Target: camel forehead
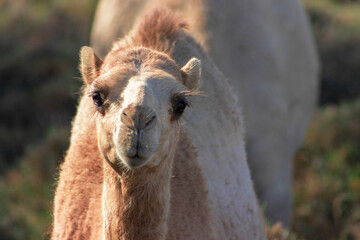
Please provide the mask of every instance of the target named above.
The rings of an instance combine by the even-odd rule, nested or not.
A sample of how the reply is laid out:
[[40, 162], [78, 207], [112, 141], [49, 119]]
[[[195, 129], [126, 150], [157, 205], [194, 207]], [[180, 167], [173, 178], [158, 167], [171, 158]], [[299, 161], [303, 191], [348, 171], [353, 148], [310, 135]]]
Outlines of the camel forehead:
[[142, 74], [136, 75], [130, 78], [125, 89], [121, 94], [121, 98], [128, 104], [136, 102], [140, 104], [144, 104], [149, 105], [154, 107], [160, 105], [164, 101], [166, 106], [169, 102], [169, 98], [174, 94], [181, 91], [185, 91], [185, 87], [178, 82], [174, 77], [167, 73], [162, 71], [157, 70], [150, 72], [146, 72]]
[[110, 52], [106, 57], [103, 65], [101, 70], [102, 74], [111, 71], [112, 68], [120, 66], [126, 66], [133, 69], [140, 71], [144, 70], [149, 71], [149, 69], [160, 69], [174, 76], [177, 80], [181, 80], [180, 68], [178, 66], [169, 56], [163, 53], [157, 51], [142, 47], [136, 47], [138, 48], [126, 49], [120, 49]]

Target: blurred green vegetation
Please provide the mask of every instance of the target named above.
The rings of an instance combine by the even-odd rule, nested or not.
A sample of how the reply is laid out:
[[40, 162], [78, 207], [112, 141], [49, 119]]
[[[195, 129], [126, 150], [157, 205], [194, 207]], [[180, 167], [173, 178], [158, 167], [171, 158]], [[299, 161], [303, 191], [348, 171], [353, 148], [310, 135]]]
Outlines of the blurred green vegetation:
[[330, 106], [322, 107], [316, 114], [309, 129], [303, 146], [296, 156], [294, 178], [294, 208], [293, 225], [292, 230], [306, 239], [360, 239], [360, 99], [356, 101], [344, 103], [337, 106]]
[[51, 211], [55, 177], [58, 165], [62, 158], [69, 143], [71, 120], [75, 112], [79, 89], [82, 83], [78, 79], [78, 53], [81, 46], [89, 44], [88, 39], [96, 3], [95, 0], [79, 0], [75, 1], [65, 0], [0, 0], [0, 110], [0, 231], [0, 239], [38, 239], [47, 238], [47, 233], [51, 224]]
[[316, 113], [310, 126], [304, 144], [295, 158], [293, 191], [294, 195], [294, 210], [292, 230], [298, 236], [305, 239], [325, 239], [330, 240], [334, 239], [345, 240], [360, 239], [360, 1], [340, 0], [304, 0], [310, 19], [318, 47], [323, 69], [321, 79], [320, 109]]
[[79, 75], [77, 69], [79, 48], [83, 45], [88, 44], [88, 38], [96, 0], [90, 1], [83, 0], [79, 1], [33, 0], [0, 0], [0, 47], [1, 51], [0, 64], [0, 106], [1, 110], [0, 141], [1, 150], [0, 155], [0, 173], [10, 165], [16, 163], [28, 144], [43, 138], [48, 130], [58, 126], [68, 126], [74, 113], [77, 100], [77, 93], [81, 82], [73, 78]]
[[360, 1], [340, 0], [303, 0], [309, 14], [313, 29], [314, 34], [316, 39], [323, 68], [321, 83], [320, 102], [322, 105], [329, 104], [338, 104], [345, 100], [353, 100], [359, 97], [360, 89]]
[[[89, 33], [97, 0], [80, 0], [76, 1], [64, 0], [0, 0], [0, 110], [0, 212], [0, 239], [46, 239], [51, 225], [51, 211], [53, 194], [58, 166], [69, 143], [71, 120], [75, 113], [79, 89], [82, 83], [78, 79], [78, 53], [81, 46], [88, 45]], [[360, 80], [360, 0], [303, 0], [308, 11], [318, 46], [323, 69], [321, 80], [321, 106], [315, 115], [303, 145], [295, 158], [294, 169], [294, 209], [293, 224], [290, 235], [297, 239], [360, 239]], [[281, 226], [276, 225], [272, 228], [274, 240], [284, 236]]]

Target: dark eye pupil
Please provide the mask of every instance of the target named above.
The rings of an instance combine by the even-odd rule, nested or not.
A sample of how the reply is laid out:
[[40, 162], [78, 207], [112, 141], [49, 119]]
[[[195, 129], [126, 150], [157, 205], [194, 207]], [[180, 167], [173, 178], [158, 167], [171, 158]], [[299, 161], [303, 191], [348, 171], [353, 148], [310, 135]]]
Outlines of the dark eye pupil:
[[102, 101], [100, 94], [101, 93], [96, 92], [92, 97], [93, 100], [95, 105], [97, 106], [101, 106], [103, 102]]
[[186, 105], [184, 102], [179, 102], [176, 107], [175, 110], [176, 112], [180, 114], [184, 112]]

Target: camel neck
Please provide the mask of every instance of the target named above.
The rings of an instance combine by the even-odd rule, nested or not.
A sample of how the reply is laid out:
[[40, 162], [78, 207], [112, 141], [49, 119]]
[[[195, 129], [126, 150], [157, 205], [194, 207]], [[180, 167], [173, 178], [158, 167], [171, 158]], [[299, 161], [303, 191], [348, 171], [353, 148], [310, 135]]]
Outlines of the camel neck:
[[103, 210], [103, 219], [104, 239], [118, 239], [127, 240], [144, 239], [148, 240], [159, 239], [165, 239], [167, 231], [167, 223], [170, 204], [171, 159], [167, 159], [161, 167], [155, 169], [143, 168], [126, 173], [117, 173], [108, 163], [104, 161], [104, 181], [102, 198]]

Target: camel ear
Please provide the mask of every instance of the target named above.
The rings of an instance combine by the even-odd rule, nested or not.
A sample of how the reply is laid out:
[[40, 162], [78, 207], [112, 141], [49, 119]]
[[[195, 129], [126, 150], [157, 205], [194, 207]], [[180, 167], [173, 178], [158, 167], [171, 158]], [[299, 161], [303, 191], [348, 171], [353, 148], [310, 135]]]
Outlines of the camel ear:
[[181, 72], [183, 80], [183, 83], [187, 88], [192, 89], [196, 89], [200, 86], [201, 68], [201, 61], [196, 58], [193, 58], [189, 60], [187, 64], [181, 68]]
[[83, 78], [86, 84], [90, 85], [98, 76], [99, 74], [99, 70], [103, 62], [100, 58], [96, 56], [92, 48], [90, 47], [85, 46], [81, 48], [80, 53], [80, 70]]

